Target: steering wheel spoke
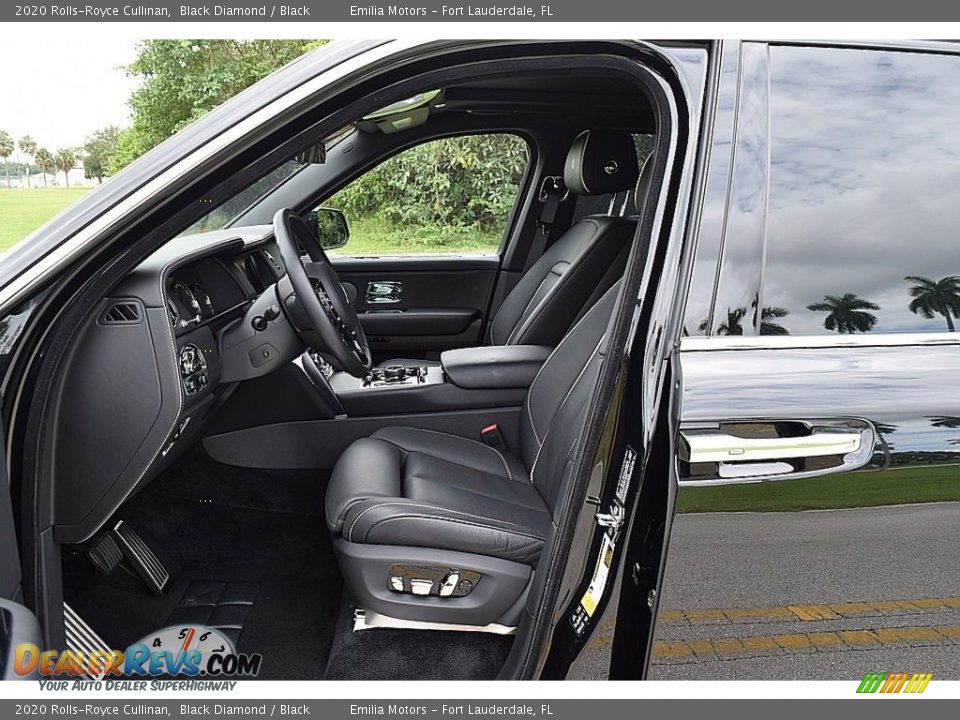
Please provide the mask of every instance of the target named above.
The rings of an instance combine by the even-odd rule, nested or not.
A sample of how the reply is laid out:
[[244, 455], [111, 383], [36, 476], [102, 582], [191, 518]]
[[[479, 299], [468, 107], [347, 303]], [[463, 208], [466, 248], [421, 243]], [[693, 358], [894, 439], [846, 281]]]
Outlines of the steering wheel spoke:
[[300, 251], [301, 247], [312, 248], [317, 242], [303, 220], [291, 210], [280, 210], [274, 217], [274, 231], [288, 277], [296, 295], [296, 302], [308, 320], [312, 331], [301, 334], [301, 338], [309, 347], [333, 357], [344, 370], [357, 377], [362, 377], [369, 373], [372, 363], [368, 342], [356, 312], [348, 301], [336, 272], [323, 251], [314, 252], [315, 260], [304, 265]]

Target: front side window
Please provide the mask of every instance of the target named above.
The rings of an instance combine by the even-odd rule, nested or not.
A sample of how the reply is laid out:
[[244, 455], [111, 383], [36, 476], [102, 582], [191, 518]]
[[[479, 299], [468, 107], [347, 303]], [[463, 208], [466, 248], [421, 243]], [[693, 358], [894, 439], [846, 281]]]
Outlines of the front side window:
[[765, 268], [762, 280], [762, 318], [758, 333], [802, 335], [956, 331], [960, 324], [960, 148], [960, 57], [916, 53], [779, 47], [770, 47], [770, 156]]
[[496, 254], [511, 210], [515, 202], [529, 157], [527, 142], [513, 134], [486, 134], [436, 139], [407, 149], [378, 165], [323, 202], [323, 206], [341, 210], [349, 221], [350, 237], [346, 245], [331, 254], [348, 256], [371, 256], [445, 254]]

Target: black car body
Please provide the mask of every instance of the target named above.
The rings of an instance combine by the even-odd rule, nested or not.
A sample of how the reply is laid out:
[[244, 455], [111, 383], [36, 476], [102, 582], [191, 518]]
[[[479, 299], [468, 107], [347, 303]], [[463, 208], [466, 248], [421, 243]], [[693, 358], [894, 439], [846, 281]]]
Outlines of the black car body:
[[[219, 627], [240, 651], [262, 652], [268, 676], [286, 678], [854, 678], [881, 664], [945, 675], [955, 668], [960, 603], [955, 576], [957, 412], [951, 375], [956, 361], [952, 186], [960, 179], [952, 135], [960, 104], [954, 96], [957, 50], [947, 43], [861, 45], [747, 42], [449, 41], [332, 44], [274, 74], [167, 141], [10, 251], [0, 264], [5, 455], [12, 500], [0, 542], [5, 598], [36, 613], [39, 632], [21, 618], [14, 634], [55, 650], [121, 646], [178, 623]], [[480, 133], [509, 133], [525, 141], [529, 159], [496, 255], [435, 257], [333, 257], [297, 234], [301, 259], [334, 269], [321, 311], [341, 322], [328, 338], [311, 318], [291, 269], [298, 223], [349, 181], [419, 142]], [[536, 538], [484, 506], [493, 490], [477, 491], [475, 518], [437, 493], [429, 509], [447, 523], [481, 526], [483, 537], [429, 530], [370, 536], [411, 518], [377, 515], [386, 497], [423, 523], [424, 493], [410, 457], [440, 457], [383, 431], [397, 425], [473, 441], [483, 427], [507, 474], [530, 473], [516, 506], [536, 507]], [[618, 227], [629, 217], [631, 231], [618, 276], [600, 276], [554, 337], [527, 322], [528, 342], [497, 341], [496, 319], [537, 261], [583, 220]], [[621, 169], [608, 159], [574, 197], [549, 192], [578, 144], [627, 134], [648, 138], [636, 183], [644, 192], [592, 190]], [[537, 378], [586, 331], [598, 332], [579, 373], [558, 375], [550, 433], [570, 433], [559, 451], [537, 432]], [[334, 136], [323, 157], [274, 183], [216, 231], [185, 233], [185, 228], [306, 149]], [[419, 370], [406, 389], [377, 392], [390, 378], [368, 374], [374, 361], [399, 356]], [[422, 117], [395, 113], [396, 128], [378, 127], [377, 110], [433, 89]], [[391, 444], [401, 448], [401, 497], [376, 486]], [[307, 647], [302, 663], [270, 661], [293, 641]], [[352, 374], [324, 371], [330, 353], [335, 367], [362, 359]], [[528, 416], [538, 445], [524, 458]], [[377, 615], [390, 629], [366, 629]]]

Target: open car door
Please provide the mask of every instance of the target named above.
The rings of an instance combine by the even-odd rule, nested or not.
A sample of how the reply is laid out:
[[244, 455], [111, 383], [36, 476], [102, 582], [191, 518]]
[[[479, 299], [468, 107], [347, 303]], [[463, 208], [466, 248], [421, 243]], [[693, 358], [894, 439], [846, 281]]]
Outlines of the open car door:
[[[7, 477], [4, 445], [0, 442], [0, 680], [32, 679], [32, 677], [17, 675], [14, 664], [17, 645], [31, 643], [39, 647], [42, 643], [39, 625], [32, 611], [22, 605], [21, 570], [18, 545], [9, 483]], [[0, 437], [4, 437], [3, 429], [0, 423]]]

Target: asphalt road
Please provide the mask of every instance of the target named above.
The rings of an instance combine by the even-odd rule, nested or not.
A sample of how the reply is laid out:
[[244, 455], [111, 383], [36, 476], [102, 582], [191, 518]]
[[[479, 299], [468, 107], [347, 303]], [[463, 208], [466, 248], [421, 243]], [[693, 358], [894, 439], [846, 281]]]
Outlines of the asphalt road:
[[739, 513], [679, 515], [674, 525], [660, 607], [652, 679], [855, 679], [867, 672], [924, 671], [941, 678], [960, 679], [960, 502], [919, 505], [789, 513]]
[[[960, 679], [960, 502], [920, 505], [788, 513], [714, 513], [682, 515], [674, 523], [649, 679], [752, 680], [787, 679], [858, 680], [867, 672], [932, 672], [935, 679]], [[581, 668], [584, 677], [602, 676], [611, 630], [598, 635]]]

